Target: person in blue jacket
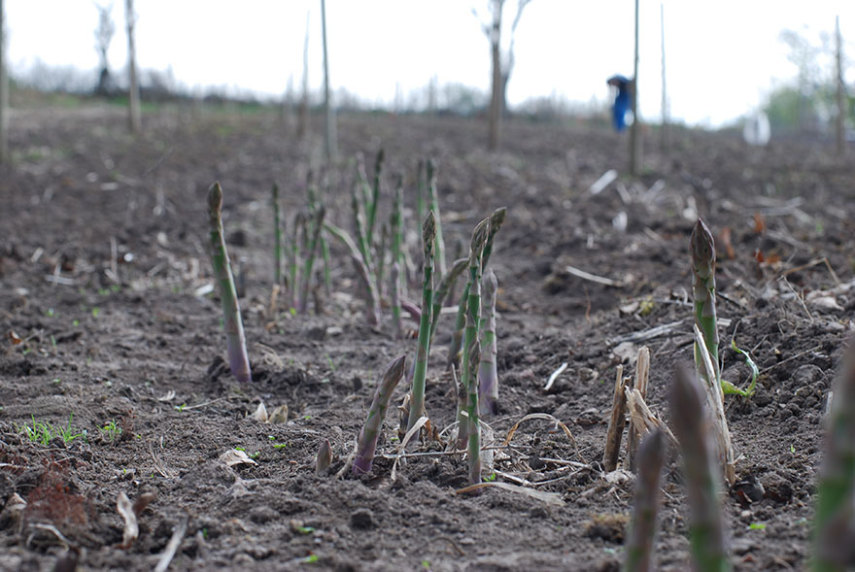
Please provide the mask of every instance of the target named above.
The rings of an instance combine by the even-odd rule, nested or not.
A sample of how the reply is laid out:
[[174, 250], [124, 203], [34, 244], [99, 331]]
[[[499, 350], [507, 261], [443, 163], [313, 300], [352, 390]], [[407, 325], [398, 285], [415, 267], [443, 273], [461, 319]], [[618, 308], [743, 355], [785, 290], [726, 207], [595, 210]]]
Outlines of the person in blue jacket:
[[616, 131], [620, 132], [626, 129], [626, 112], [631, 108], [632, 86], [632, 80], [620, 75], [614, 75], [607, 80], [608, 85], [615, 87], [617, 91], [613, 107], [613, 124]]

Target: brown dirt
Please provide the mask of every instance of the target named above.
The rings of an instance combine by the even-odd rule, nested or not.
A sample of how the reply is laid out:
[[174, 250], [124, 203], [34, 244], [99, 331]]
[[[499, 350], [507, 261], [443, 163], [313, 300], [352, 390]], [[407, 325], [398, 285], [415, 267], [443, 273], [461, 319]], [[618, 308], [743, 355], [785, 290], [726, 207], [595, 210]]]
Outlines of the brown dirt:
[[[386, 148], [389, 177], [403, 171], [411, 188], [417, 159], [430, 155], [438, 159], [442, 217], [450, 252], [466, 241], [476, 220], [500, 205], [509, 207], [491, 262], [500, 282], [499, 361], [502, 400], [499, 415], [488, 421], [498, 441], [526, 413], [551, 413], [575, 434], [583, 467], [571, 442], [549, 421], [523, 424], [510, 449], [496, 456], [497, 481], [520, 478], [563, 499], [563, 507], [495, 488], [475, 496], [454, 494], [467, 483], [465, 462], [458, 456], [413, 456], [391, 481], [392, 460], [383, 456], [367, 478], [315, 476], [315, 455], [322, 438], [332, 442], [337, 471], [352, 448], [382, 366], [405, 351], [413, 356], [415, 340], [395, 341], [387, 319], [380, 331], [366, 327], [356, 276], [341, 249], [333, 249], [333, 296], [324, 296], [320, 315], [293, 316], [282, 306], [270, 313], [271, 249], [270, 184], [279, 182], [287, 224], [304, 203], [305, 171], [321, 157], [318, 123], [311, 141], [298, 144], [273, 112], [248, 113], [171, 107], [146, 116], [144, 135], [130, 138], [120, 108], [86, 107], [77, 109], [21, 110], [13, 118], [11, 140], [16, 159], [1, 169], [0, 327], [4, 336], [0, 373], [0, 508], [16, 493], [29, 502], [21, 520], [7, 510], [0, 518], [0, 569], [44, 570], [68, 555], [48, 524], [67, 537], [84, 569], [151, 570], [181, 521], [188, 527], [172, 569], [288, 570], [306, 567], [341, 570], [616, 570], [632, 496], [632, 480], [607, 481], [600, 465], [617, 363], [635, 371], [620, 345], [628, 336], [678, 321], [670, 331], [644, 341], [652, 353], [650, 404], [667, 420], [666, 395], [674, 364], [691, 358], [688, 238], [697, 211], [717, 235], [729, 227], [734, 258], [720, 245], [718, 280], [722, 346], [748, 349], [762, 372], [755, 397], [726, 399], [740, 478], [755, 477], [764, 487], [764, 498], [745, 507], [733, 494], [725, 499], [735, 566], [742, 571], [806, 566], [825, 397], [853, 322], [853, 172], [851, 164], [830, 159], [830, 149], [775, 142], [770, 149], [748, 149], [732, 135], [675, 131], [668, 157], [657, 152], [654, 135], [648, 135], [646, 169], [637, 180], [622, 178], [595, 197], [586, 190], [604, 171], [626, 165], [625, 139], [584, 123], [513, 123], [505, 129], [505, 151], [491, 155], [481, 150], [486, 129], [474, 120], [366, 115], [339, 119], [342, 158]], [[214, 179], [222, 182], [231, 252], [246, 282], [243, 306], [255, 380], [240, 387], [222, 366], [224, 339], [217, 297], [193, 294], [210, 282], [204, 194]], [[678, 463], [669, 463], [657, 551], [662, 570], [688, 568], [687, 513]], [[453, 386], [443, 367], [452, 318], [444, 317], [431, 356], [427, 405], [435, 427], [444, 430], [454, 421]], [[346, 165], [329, 173], [325, 199], [332, 221], [349, 228], [349, 190], [354, 170]], [[119, 493], [157, 495], [140, 517], [140, 539], [122, 549], [122, 520], [115, 507]], [[87, 432], [68, 444], [56, 438], [46, 445], [30, 442], [20, 428], [34, 419]], [[291, 413], [287, 424], [265, 425], [249, 417], [261, 399], [270, 408], [287, 403]], [[725, 377], [742, 386], [749, 371], [737, 354], [725, 349]], [[258, 462], [228, 469], [217, 457], [237, 446]], [[563, 270], [569, 265], [622, 283], [614, 288], [578, 278]], [[390, 414], [379, 452], [389, 456], [396, 446]], [[418, 252], [411, 193], [407, 198], [412, 256]], [[548, 394], [543, 390], [547, 377], [565, 361], [569, 365]], [[123, 430], [117, 440], [101, 429], [112, 420]], [[611, 223], [620, 211], [628, 217], [623, 233]]]

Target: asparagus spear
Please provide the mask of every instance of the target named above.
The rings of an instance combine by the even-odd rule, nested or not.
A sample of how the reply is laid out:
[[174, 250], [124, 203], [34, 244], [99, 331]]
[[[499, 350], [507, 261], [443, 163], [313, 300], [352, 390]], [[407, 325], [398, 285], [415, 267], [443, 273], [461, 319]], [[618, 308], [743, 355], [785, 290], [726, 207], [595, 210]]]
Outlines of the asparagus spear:
[[274, 229], [274, 284], [280, 285], [282, 279], [281, 270], [282, 250], [281, 252], [282, 240], [280, 221], [279, 200], [279, 191], [278, 186], [274, 183], [272, 187], [272, 205]]
[[366, 242], [370, 248], [373, 244], [374, 229], [376, 220], [377, 208], [379, 201], [382, 174], [384, 158], [384, 149], [379, 149], [376, 157], [371, 200], [368, 206], [367, 215]]
[[356, 476], [369, 473], [372, 466], [379, 434], [393, 391], [403, 376], [405, 370], [406, 356], [403, 355], [390, 362], [377, 386], [367, 417], [359, 436], [356, 454], [351, 472]]
[[836, 381], [831, 409], [828, 415], [824, 457], [818, 480], [818, 491], [814, 527], [814, 558], [811, 568], [818, 572], [845, 571], [851, 565], [853, 509], [853, 485], [855, 481], [855, 350], [851, 344], [844, 359], [844, 365]]
[[439, 275], [445, 275], [446, 269], [445, 249], [437, 191], [436, 174], [436, 166], [433, 160], [430, 158], [427, 162], [426, 169], [428, 185], [428, 191], [430, 203], [430, 208], [433, 212], [436, 219], [436, 237], [435, 256], [437, 263], [437, 267]]
[[482, 349], [479, 367], [479, 409], [481, 415], [495, 415], [498, 411], [498, 397], [499, 383], [497, 369], [496, 310], [496, 294], [498, 285], [495, 273], [491, 270], [483, 277], [483, 299], [482, 303], [485, 314], [482, 327]]
[[309, 290], [314, 263], [323, 225], [323, 221], [326, 212], [324, 206], [320, 205], [315, 212], [312, 222], [312, 237], [309, 243], [304, 273], [303, 272], [298, 312], [303, 313], [307, 312]]
[[678, 368], [672, 388], [670, 400], [672, 423], [681, 447], [688, 491], [687, 495], [691, 509], [690, 544], [696, 570], [703, 572], [720, 572], [730, 570], [719, 498], [719, 472], [715, 465], [707, 431], [710, 413], [703, 405], [705, 399], [702, 395], [696, 378], [683, 368]]
[[301, 250], [300, 246], [301, 242], [301, 235], [305, 234], [305, 229], [306, 221], [304, 212], [298, 212], [294, 219], [291, 246], [291, 253], [289, 263], [289, 283], [288, 285], [291, 296], [291, 306], [295, 311], [299, 305], [298, 294], [298, 283], [300, 279], [299, 271], [300, 267]]
[[363, 282], [366, 288], [368, 298], [367, 302], [368, 306], [368, 318], [370, 325], [375, 326], [379, 325], [380, 317], [380, 301], [374, 276], [373, 276], [362, 258], [361, 254], [358, 247], [346, 231], [331, 223], [325, 223], [324, 228], [343, 243], [348, 249], [350, 253], [352, 262], [356, 270]]
[[225, 241], [222, 220], [223, 193], [219, 183], [214, 183], [209, 190], [208, 197], [211, 249], [212, 263], [222, 303], [230, 369], [239, 382], [247, 382], [251, 380], [251, 372], [246, 347], [245, 335]]
[[435, 332], [444, 302], [454, 285], [459, 276], [468, 265], [468, 258], [458, 258], [451, 266], [444, 276], [442, 276], [435, 292], [431, 324], [431, 340]]
[[665, 459], [665, 438], [661, 429], [656, 429], [648, 434], [641, 442], [637, 452], [638, 475], [636, 480], [635, 503], [626, 546], [626, 572], [646, 572], [654, 570], [653, 549], [657, 527], [657, 516], [659, 504], [661, 474]]
[[[699, 218], [694, 227], [691, 237], [690, 245], [693, 277], [694, 316], [695, 322], [702, 333], [705, 344], [711, 359], [716, 380], [708, 380], [710, 384], [720, 384], [720, 369], [718, 357], [719, 338], [717, 330], [715, 300], [715, 275], [716, 255], [713, 236], [703, 221]], [[695, 343], [695, 362], [701, 376], [706, 377], [705, 371], [702, 365], [701, 348]]]
[[466, 411], [458, 413], [459, 426], [458, 443], [459, 447], [463, 447], [463, 437], [467, 438], [470, 467], [470, 477], [473, 485], [480, 481], [480, 471], [476, 478], [473, 463], [479, 463], [480, 435], [478, 396], [477, 364], [480, 359], [480, 346], [477, 352], [479, 360], [473, 363], [471, 359], [478, 340], [478, 334], [480, 326], [480, 301], [481, 259], [489, 231], [490, 219], [486, 217], [474, 229], [470, 245], [468, 297], [467, 301], [466, 324], [464, 332], [464, 350], [461, 368], [461, 382], [467, 393]]
[[434, 214], [431, 210], [425, 220], [423, 227], [424, 268], [424, 278], [422, 304], [418, 337], [418, 351], [414, 370], [412, 386], [412, 393], [408, 423], [408, 430], [412, 428], [418, 420], [425, 412], [425, 380], [430, 344], [430, 325], [432, 312], [433, 294], [433, 249], [436, 230]]

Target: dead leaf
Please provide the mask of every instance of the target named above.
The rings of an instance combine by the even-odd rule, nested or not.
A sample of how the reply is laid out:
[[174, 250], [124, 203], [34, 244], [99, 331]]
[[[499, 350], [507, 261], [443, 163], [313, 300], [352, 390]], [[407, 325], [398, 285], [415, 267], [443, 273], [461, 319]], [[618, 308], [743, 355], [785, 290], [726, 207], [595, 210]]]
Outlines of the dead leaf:
[[260, 402], [257, 407], [255, 411], [250, 417], [254, 419], [263, 423], [268, 422], [269, 417], [264, 402]]
[[720, 231], [719, 238], [721, 246], [725, 253], [727, 258], [732, 260], [736, 258], [736, 254], [734, 248], [732, 244], [731, 235], [732, 233], [730, 227], [725, 227]]
[[766, 224], [765, 217], [759, 213], [755, 213], [753, 219], [754, 217], [754, 232], [758, 234], [763, 234], [766, 230]]
[[219, 460], [223, 462], [228, 466], [231, 467], [242, 464], [257, 465], [257, 462], [252, 459], [243, 451], [236, 449], [230, 449], [219, 456]]
[[276, 407], [269, 416], [267, 422], [272, 424], [276, 424], [285, 423], [288, 417], [288, 412], [289, 410], [287, 404], [283, 404]]
[[8, 336], [13, 346], [14, 345], [18, 345], [22, 343], [23, 339], [18, 336], [14, 331], [10, 330], [8, 333]]

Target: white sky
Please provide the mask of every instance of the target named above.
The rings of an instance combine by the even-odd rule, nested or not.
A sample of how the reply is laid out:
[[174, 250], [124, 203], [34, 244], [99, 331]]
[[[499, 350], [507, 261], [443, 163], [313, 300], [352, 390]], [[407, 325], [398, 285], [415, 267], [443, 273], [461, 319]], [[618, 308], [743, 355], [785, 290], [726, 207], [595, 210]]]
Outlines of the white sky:
[[[796, 76], [796, 68], [787, 60], [788, 48], [778, 39], [781, 29], [793, 29], [818, 42], [821, 32], [833, 33], [835, 14], [840, 14], [845, 53], [855, 62], [855, 0], [663, 0], [665, 15], [666, 68], [671, 116], [693, 124], [720, 125], [758, 107], [772, 87]], [[283, 94], [291, 77], [295, 89], [299, 89], [307, 14], [310, 26], [310, 87], [320, 90], [322, 62], [319, 0], [136, 0], [138, 66], [171, 71], [176, 79], [184, 87], [229, 86], [271, 95]], [[392, 103], [399, 85], [403, 94], [424, 87], [435, 74], [440, 84], [458, 82], [487, 91], [490, 76], [488, 43], [472, 10], [486, 11], [487, 0], [326, 0], [332, 87], [343, 87], [371, 103]], [[576, 103], [605, 102], [609, 94], [605, 81], [613, 73], [632, 74], [634, 0], [533, 0], [524, 11], [516, 37], [516, 65], [507, 90], [511, 106], [531, 97], [563, 96]], [[12, 73], [40, 60], [46, 64], [93, 70], [98, 66], [94, 35], [98, 20], [93, 0], [5, 0]], [[640, 106], [643, 119], [659, 120], [661, 106], [660, 0], [641, 0]], [[123, 69], [127, 58], [123, 0], [112, 2], [116, 31], [109, 54], [113, 72]], [[855, 66], [847, 66], [851, 82]]]

